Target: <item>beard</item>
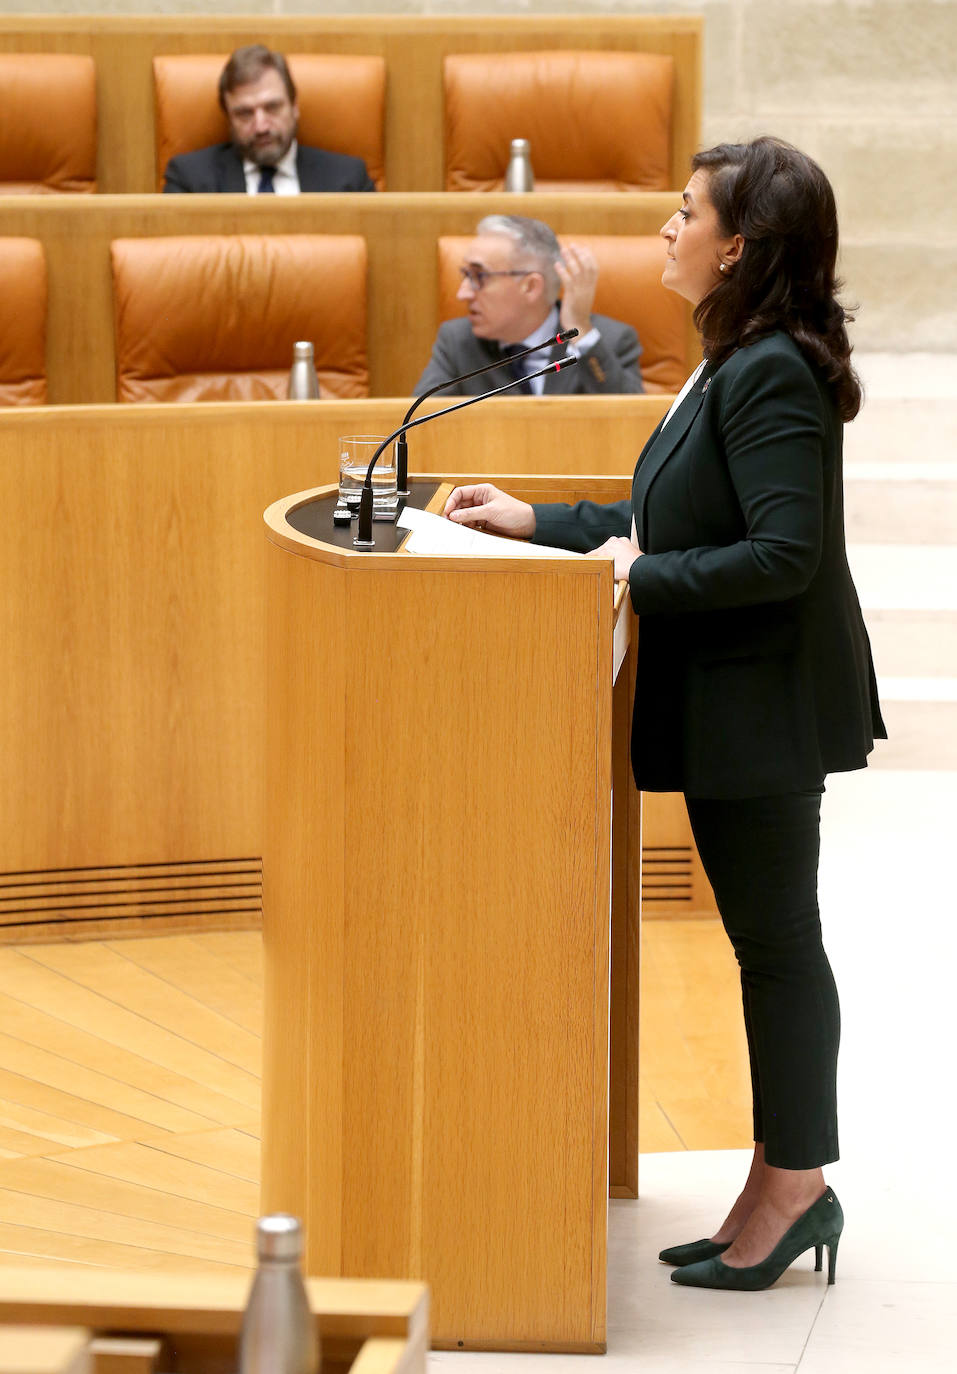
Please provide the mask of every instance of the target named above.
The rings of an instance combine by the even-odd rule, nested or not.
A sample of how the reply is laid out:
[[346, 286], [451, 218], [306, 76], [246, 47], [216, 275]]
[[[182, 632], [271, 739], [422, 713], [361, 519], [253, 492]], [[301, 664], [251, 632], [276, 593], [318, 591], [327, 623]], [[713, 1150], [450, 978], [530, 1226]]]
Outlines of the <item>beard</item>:
[[286, 153], [297, 135], [297, 124], [293, 124], [292, 128], [285, 136], [281, 133], [271, 134], [265, 137], [236, 140], [237, 149], [242, 157], [258, 166], [275, 166]]

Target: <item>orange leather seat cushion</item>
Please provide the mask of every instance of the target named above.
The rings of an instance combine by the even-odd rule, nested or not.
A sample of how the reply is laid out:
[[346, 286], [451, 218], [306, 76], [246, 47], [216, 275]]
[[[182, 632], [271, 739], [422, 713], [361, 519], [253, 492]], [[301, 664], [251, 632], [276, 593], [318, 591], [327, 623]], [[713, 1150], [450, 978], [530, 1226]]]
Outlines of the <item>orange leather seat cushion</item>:
[[[600, 267], [593, 310], [631, 325], [637, 332], [643, 349], [639, 362], [643, 383], [648, 393], [678, 391], [697, 362], [689, 357], [688, 308], [684, 300], [660, 284], [665, 258], [665, 242], [657, 236], [562, 235], [559, 242], [580, 244], [591, 249]], [[459, 271], [472, 239], [464, 236], [442, 236], [438, 241], [439, 299], [439, 322], [467, 313], [465, 303], [455, 298], [461, 282]]]
[[[377, 56], [306, 54], [286, 54], [286, 60], [297, 89], [300, 114], [298, 139], [303, 144], [362, 158], [378, 190], [384, 190], [385, 60]], [[229, 123], [218, 102], [218, 81], [229, 54], [192, 54], [154, 57], [153, 64], [156, 115], [158, 184], [161, 189], [166, 165], [172, 156], [229, 140]]]
[[447, 191], [489, 191], [502, 189], [512, 138], [528, 138], [536, 190], [668, 190], [670, 162], [674, 66], [672, 57], [654, 54], [600, 51], [545, 51], [484, 54], [454, 54], [444, 58]]
[[90, 56], [40, 53], [0, 54], [0, 194], [25, 193], [92, 192], [96, 190], [96, 101], [94, 61]]
[[351, 235], [238, 235], [124, 239], [111, 243], [117, 360], [117, 400], [129, 402], [285, 399], [295, 341], [308, 339], [314, 343], [316, 367], [323, 394], [341, 397], [368, 396], [366, 325], [366, 241]]
[[0, 238], [0, 405], [36, 405], [45, 403], [47, 394], [45, 360], [47, 293], [47, 274], [43, 246], [39, 241], [28, 238]]

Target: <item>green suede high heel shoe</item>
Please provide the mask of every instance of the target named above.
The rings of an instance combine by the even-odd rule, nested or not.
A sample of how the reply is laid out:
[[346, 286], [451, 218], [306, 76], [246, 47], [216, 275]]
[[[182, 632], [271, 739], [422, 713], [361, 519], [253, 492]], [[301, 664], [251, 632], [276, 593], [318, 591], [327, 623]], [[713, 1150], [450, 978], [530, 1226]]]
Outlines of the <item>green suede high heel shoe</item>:
[[659, 1252], [659, 1261], [679, 1267], [704, 1261], [716, 1257], [729, 1247], [731, 1242], [717, 1243], [708, 1238], [666, 1248]]
[[676, 1269], [671, 1275], [671, 1280], [679, 1285], [755, 1292], [770, 1287], [798, 1256], [813, 1247], [815, 1251], [815, 1272], [821, 1272], [824, 1246], [828, 1248], [828, 1285], [835, 1282], [837, 1249], [844, 1223], [843, 1211], [833, 1189], [827, 1188], [825, 1192], [788, 1230], [767, 1258], [757, 1265], [741, 1268], [730, 1267], [716, 1257]]

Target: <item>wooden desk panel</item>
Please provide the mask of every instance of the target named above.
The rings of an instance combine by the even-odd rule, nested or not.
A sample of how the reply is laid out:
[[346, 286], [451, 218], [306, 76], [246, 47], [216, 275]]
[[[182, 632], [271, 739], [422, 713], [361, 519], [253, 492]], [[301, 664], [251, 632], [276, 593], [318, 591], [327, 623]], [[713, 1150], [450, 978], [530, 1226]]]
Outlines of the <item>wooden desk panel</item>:
[[[41, 1353], [42, 1363], [9, 1363], [18, 1348], [11, 1340], [8, 1353], [5, 1332], [29, 1322], [36, 1333], [74, 1327], [57, 1343], [66, 1359], [78, 1353], [79, 1328], [87, 1328], [93, 1337], [161, 1335], [165, 1347], [159, 1369], [186, 1374], [231, 1374], [235, 1370], [238, 1338], [250, 1280], [247, 1275], [195, 1277], [151, 1275], [104, 1268], [50, 1266], [26, 1271], [14, 1267], [0, 1268], [0, 1371], [21, 1374], [76, 1374], [85, 1367], [51, 1363], [57, 1349], [49, 1343]], [[388, 1280], [310, 1278], [306, 1280], [310, 1307], [321, 1336], [324, 1374], [424, 1374], [429, 1343], [429, 1291], [423, 1283]], [[121, 1348], [113, 1347], [111, 1368], [133, 1371], [151, 1367], [147, 1359], [137, 1364], [135, 1342], [125, 1360]], [[37, 1343], [24, 1340], [23, 1348], [29, 1355]]]
[[[402, 401], [177, 406], [45, 408], [0, 414], [0, 498], [9, 526], [0, 554], [0, 630], [5, 648], [0, 677], [0, 866], [9, 890], [0, 895], [0, 925], [20, 938], [56, 935], [59, 921], [78, 919], [87, 933], [118, 925], [129, 930], [176, 924], [175, 910], [192, 926], [254, 920], [255, 893], [230, 906], [237, 884], [256, 882], [237, 862], [262, 854], [263, 509], [285, 494], [335, 479], [338, 434], [345, 432], [385, 433], [401, 419]], [[620, 478], [575, 478], [565, 495], [626, 492], [634, 455], [663, 412], [664, 398], [523, 399], [493, 401], [416, 431], [413, 468], [426, 472], [520, 468], [528, 472], [619, 471]], [[108, 870], [94, 875], [64, 872], [76, 867]], [[210, 894], [211, 873], [225, 890]]]

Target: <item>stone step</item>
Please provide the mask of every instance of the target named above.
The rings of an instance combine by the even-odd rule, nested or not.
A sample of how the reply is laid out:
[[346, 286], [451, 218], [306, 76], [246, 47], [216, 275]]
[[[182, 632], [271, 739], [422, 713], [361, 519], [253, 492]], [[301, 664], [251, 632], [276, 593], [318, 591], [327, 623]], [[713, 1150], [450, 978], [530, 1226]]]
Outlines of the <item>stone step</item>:
[[[882, 769], [935, 771], [944, 770], [957, 770], [957, 695], [949, 699], [902, 699], [901, 688], [892, 681], [886, 683], [879, 681], [882, 713], [888, 733], [887, 741], [877, 741], [869, 765]], [[937, 692], [953, 689], [957, 692], [957, 679], [935, 680], [933, 686], [921, 686], [919, 690]]]
[[934, 401], [953, 397], [957, 380], [957, 353], [942, 350], [933, 352], [928, 351], [888, 352], [869, 351], [854, 348], [852, 363], [863, 384], [865, 396], [865, 410], [875, 402], [904, 400]]
[[865, 401], [859, 416], [844, 429], [845, 463], [919, 463], [957, 460], [957, 356], [946, 353], [855, 354], [852, 359], [864, 385]]
[[957, 545], [937, 545], [858, 543], [848, 543], [848, 559], [864, 612], [876, 610], [957, 611]]
[[[844, 462], [930, 462], [951, 459], [957, 454], [957, 400], [946, 396], [922, 397], [883, 397], [866, 397], [864, 406], [858, 417], [844, 429]], [[954, 379], [954, 394], [957, 399], [957, 378]]]
[[876, 744], [871, 766], [884, 769], [957, 769], [957, 547], [951, 545], [887, 544], [866, 543], [849, 545], [849, 561], [857, 586], [872, 645], [882, 707], [889, 738]]
[[877, 675], [891, 678], [957, 678], [957, 609], [872, 608], [865, 611], [865, 621], [870, 638]]
[[881, 770], [957, 770], [957, 357], [952, 354], [863, 354], [854, 356], [865, 390], [865, 404], [858, 418], [845, 429], [845, 496], [849, 559], [870, 633], [888, 739], [877, 743], [871, 764]]
[[857, 543], [945, 545], [957, 535], [957, 461], [903, 463], [904, 462], [848, 462], [845, 467], [845, 524], [848, 541]]

